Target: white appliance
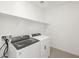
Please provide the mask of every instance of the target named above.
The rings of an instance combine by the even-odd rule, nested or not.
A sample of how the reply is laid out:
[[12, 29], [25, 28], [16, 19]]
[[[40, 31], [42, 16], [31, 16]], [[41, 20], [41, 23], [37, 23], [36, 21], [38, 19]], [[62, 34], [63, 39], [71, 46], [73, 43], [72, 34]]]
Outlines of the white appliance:
[[40, 40], [40, 45], [41, 43], [40, 47], [41, 45], [41, 56], [39, 57], [44, 58], [48, 58], [46, 57], [50, 56], [50, 48], [49, 41], [49, 37], [44, 35], [40, 35], [38, 36], [32, 37], [37, 39]]
[[50, 48], [49, 41], [49, 37], [44, 35], [41, 35], [37, 36], [31, 37], [36, 39], [41, 41], [35, 43], [31, 45], [18, 50], [11, 44], [11, 39], [9, 42], [9, 51], [8, 49], [9, 53], [8, 51], [9, 55], [9, 58], [48, 58], [49, 55], [50, 57]]
[[40, 48], [40, 42], [41, 41], [37, 42], [28, 46], [18, 50], [13, 46], [14, 45], [10, 43], [12, 42], [9, 42], [9, 52], [8, 52], [9, 54], [9, 58], [40, 58], [40, 51], [41, 53]]

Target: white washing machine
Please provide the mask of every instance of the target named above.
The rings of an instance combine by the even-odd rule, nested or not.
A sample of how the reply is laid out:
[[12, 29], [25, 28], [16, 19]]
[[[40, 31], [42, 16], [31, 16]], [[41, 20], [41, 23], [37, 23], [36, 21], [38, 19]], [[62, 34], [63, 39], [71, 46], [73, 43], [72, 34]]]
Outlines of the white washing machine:
[[[35, 42], [35, 40], [37, 41], [37, 39], [34, 39], [34, 38], [30, 38], [31, 39], [31, 42], [34, 42], [34, 43], [28, 46], [25, 46], [25, 47], [24, 46], [20, 46], [24, 44], [23, 41], [25, 42], [25, 45], [27, 43], [27, 45], [28, 45], [28, 42], [30, 43], [30, 41], [29, 40], [27, 41], [27, 39], [24, 41], [23, 39], [22, 41], [16, 42], [13, 43], [13, 42], [9, 42], [9, 52], [8, 52], [9, 53], [9, 58], [40, 58], [40, 53], [41, 51], [40, 51], [40, 41], [37, 42]], [[25, 42], [26, 40], [27, 42]], [[18, 45], [17, 45], [18, 44]]]
[[48, 58], [49, 55], [50, 57], [50, 48], [49, 41], [49, 37], [44, 35], [39, 35], [37, 36], [32, 37], [39, 40], [40, 40], [41, 44], [40, 42], [41, 46], [41, 56], [39, 57], [44, 58]]

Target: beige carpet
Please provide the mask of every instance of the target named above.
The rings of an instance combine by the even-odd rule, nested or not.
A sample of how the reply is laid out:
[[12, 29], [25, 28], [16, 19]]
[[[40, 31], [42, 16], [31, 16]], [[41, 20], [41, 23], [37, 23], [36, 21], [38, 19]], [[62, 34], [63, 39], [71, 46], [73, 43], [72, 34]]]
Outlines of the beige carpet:
[[55, 48], [51, 48], [50, 51], [50, 57], [48, 58], [79, 58], [79, 56], [74, 55], [63, 51], [59, 50]]

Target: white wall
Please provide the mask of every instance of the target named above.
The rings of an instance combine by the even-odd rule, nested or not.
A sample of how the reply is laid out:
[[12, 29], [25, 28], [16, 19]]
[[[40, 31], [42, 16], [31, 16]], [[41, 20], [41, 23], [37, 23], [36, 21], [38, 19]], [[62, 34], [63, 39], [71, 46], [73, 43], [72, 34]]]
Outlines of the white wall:
[[16, 35], [23, 34], [29, 34], [37, 32], [45, 33], [44, 32], [47, 25], [42, 23], [37, 22], [29, 20], [30, 19], [25, 19], [17, 17], [4, 14], [0, 14], [0, 25], [1, 23], [0, 28], [2, 36], [3, 35], [16, 34]]
[[15, 8], [15, 14], [19, 16], [20, 16], [31, 19], [35, 20], [39, 20], [43, 21], [44, 19], [43, 18], [43, 14], [42, 9], [35, 5], [31, 2], [28, 1], [24, 2], [26, 1], [22, 2], [24, 1], [18, 1], [20, 2], [16, 2], [15, 5], [14, 10]]
[[47, 19], [46, 17], [47, 21], [51, 24], [50, 25], [47, 32], [48, 34], [51, 38], [51, 46], [65, 51], [78, 55], [79, 55], [79, 2], [72, 2], [72, 3], [65, 5], [63, 5], [59, 7], [57, 7], [53, 9], [47, 11], [47, 17], [46, 15]]
[[13, 15], [22, 17], [27, 18], [34, 20], [36, 20], [43, 21], [44, 19], [43, 15], [44, 17], [42, 9], [33, 4], [32, 2], [28, 1], [0, 1], [0, 12]]

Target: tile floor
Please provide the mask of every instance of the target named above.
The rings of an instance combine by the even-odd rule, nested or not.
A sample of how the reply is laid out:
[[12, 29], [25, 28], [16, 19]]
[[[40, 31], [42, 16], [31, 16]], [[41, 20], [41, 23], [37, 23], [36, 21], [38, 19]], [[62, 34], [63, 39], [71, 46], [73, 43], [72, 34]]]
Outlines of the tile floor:
[[79, 58], [79, 56], [74, 55], [63, 51], [59, 50], [55, 48], [51, 48], [50, 50], [51, 52], [50, 53], [50, 57], [48, 58]]

